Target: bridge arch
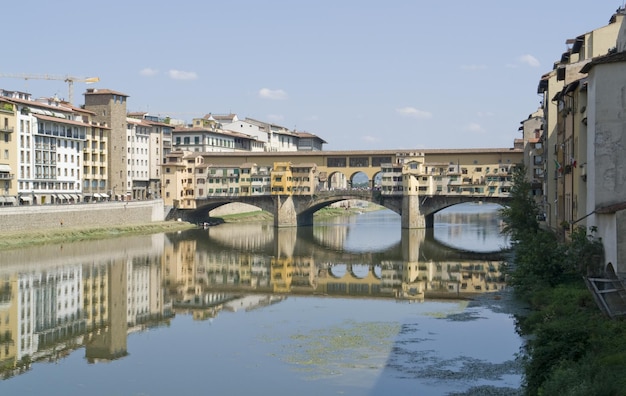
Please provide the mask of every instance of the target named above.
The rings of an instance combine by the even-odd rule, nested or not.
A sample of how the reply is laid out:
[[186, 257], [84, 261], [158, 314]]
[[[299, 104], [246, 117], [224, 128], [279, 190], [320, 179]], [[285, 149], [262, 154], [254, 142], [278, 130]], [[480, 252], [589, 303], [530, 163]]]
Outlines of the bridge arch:
[[370, 176], [364, 171], [355, 171], [349, 175], [349, 187], [354, 188], [372, 188], [371, 180]]
[[387, 195], [376, 189], [345, 189], [329, 191], [319, 191], [312, 195], [272, 195], [208, 197], [201, 199], [196, 199], [197, 209], [174, 209], [168, 219], [179, 218], [196, 223], [211, 221], [209, 217], [209, 211], [229, 203], [239, 202], [253, 205], [274, 215], [274, 225], [278, 227], [305, 226], [313, 225], [313, 214], [322, 208], [337, 202], [348, 200], [358, 200], [375, 203], [391, 210], [401, 215], [402, 223], [402, 228], [432, 228], [434, 224], [434, 214], [444, 209], [457, 204], [471, 202], [480, 202], [495, 203], [505, 207], [511, 198], [504, 196], [483, 196], [467, 194], [451, 195], [403, 195], [393, 194]]
[[223, 199], [213, 199], [209, 201], [203, 201], [197, 200], [198, 205], [195, 209], [179, 210], [174, 209], [168, 217], [168, 219], [176, 218], [177, 217], [189, 222], [196, 224], [209, 223], [213, 223], [218, 216], [213, 218], [208, 214], [213, 210], [229, 204], [238, 203], [243, 203], [270, 213], [274, 213], [274, 207], [272, 203], [266, 200], [261, 200], [253, 202], [242, 202], [242, 200], [236, 197], [235, 198], [223, 197]]
[[368, 189], [363, 190], [350, 190], [332, 191], [325, 193], [318, 193], [313, 199], [302, 201], [297, 201], [296, 208], [298, 220], [298, 224], [313, 224], [313, 216], [315, 212], [334, 203], [351, 200], [359, 200], [379, 204], [372, 195], [371, 191]]
[[328, 266], [328, 273], [335, 279], [350, 279], [356, 281], [364, 281], [377, 279], [381, 279], [381, 270], [376, 270], [377, 266], [369, 264], [355, 264], [335, 263]]
[[443, 210], [459, 204], [474, 203], [480, 204], [485, 203], [490, 203], [499, 205], [505, 207], [511, 198], [505, 197], [481, 197], [453, 196], [433, 196], [431, 197], [424, 197], [421, 202], [421, 210], [424, 215], [433, 215]]
[[326, 190], [335, 190], [339, 189], [340, 190], [347, 189], [349, 180], [347, 175], [341, 171], [332, 171], [328, 176], [328, 181], [326, 186], [324, 186]]
[[490, 197], [452, 196], [432, 196], [428, 197], [424, 197], [420, 203], [420, 209], [426, 220], [426, 228], [432, 228], [434, 225], [434, 215], [443, 210], [456, 205], [475, 202], [476, 203], [488, 203], [497, 204], [503, 207], [510, 201], [510, 197]]

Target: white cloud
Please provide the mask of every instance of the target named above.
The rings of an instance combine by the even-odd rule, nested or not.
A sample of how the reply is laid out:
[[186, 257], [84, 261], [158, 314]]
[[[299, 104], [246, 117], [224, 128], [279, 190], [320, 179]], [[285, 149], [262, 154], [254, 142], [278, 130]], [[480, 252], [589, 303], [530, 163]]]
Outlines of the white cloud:
[[263, 88], [259, 90], [258, 95], [259, 97], [264, 99], [279, 100], [283, 100], [287, 99], [288, 95], [285, 91], [280, 89], [276, 90], [272, 90], [267, 88]]
[[476, 123], [471, 123], [467, 125], [465, 129], [470, 132], [475, 133], [484, 133], [485, 131], [483, 127], [480, 124]]
[[487, 68], [486, 65], [482, 65], [472, 64], [470, 65], [461, 65], [461, 69], [464, 70], [472, 71], [483, 70]]
[[140, 75], [148, 77], [151, 77], [156, 75], [159, 73], [158, 70], [150, 68], [145, 68], [140, 71]]
[[198, 77], [196, 72], [183, 71], [177, 70], [169, 70], [168, 74], [170, 78], [177, 80], [194, 80]]
[[412, 107], [402, 107], [404, 108], [400, 108], [396, 109], [396, 112], [401, 115], [404, 116], [420, 119], [428, 119], [432, 118], [432, 113], [431, 113], [427, 111], [419, 110]]
[[537, 58], [529, 54], [526, 54], [519, 57], [518, 60], [523, 63], [527, 64], [528, 66], [535, 67], [539, 67], [540, 63]]

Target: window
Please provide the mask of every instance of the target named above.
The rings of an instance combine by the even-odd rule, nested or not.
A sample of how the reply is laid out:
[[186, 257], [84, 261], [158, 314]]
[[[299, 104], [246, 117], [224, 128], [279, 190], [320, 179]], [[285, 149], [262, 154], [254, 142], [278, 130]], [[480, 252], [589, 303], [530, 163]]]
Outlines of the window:
[[347, 163], [346, 158], [344, 157], [332, 157], [327, 159], [327, 166], [330, 167], [346, 167]]

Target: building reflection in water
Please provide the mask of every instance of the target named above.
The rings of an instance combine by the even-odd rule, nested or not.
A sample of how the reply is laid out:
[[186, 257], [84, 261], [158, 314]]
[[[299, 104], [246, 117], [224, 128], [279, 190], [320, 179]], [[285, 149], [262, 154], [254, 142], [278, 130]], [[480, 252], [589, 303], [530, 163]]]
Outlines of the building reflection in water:
[[401, 242], [377, 252], [351, 252], [341, 249], [346, 234], [332, 227], [324, 229], [306, 228], [275, 229], [264, 224], [226, 225], [168, 235], [158, 235], [66, 244], [3, 252], [0, 256], [0, 372], [5, 378], [27, 371], [33, 361], [54, 361], [64, 357], [74, 350], [84, 347], [86, 362], [101, 362], [122, 358], [127, 355], [127, 337], [129, 333], [167, 324], [175, 314], [189, 314], [198, 320], [216, 319], [221, 311], [250, 310], [280, 302], [292, 294], [350, 297], [387, 298], [410, 301], [421, 301], [428, 298], [460, 298], [503, 289], [505, 285], [498, 255], [478, 254], [473, 256], [467, 252], [457, 252], [436, 242], [429, 230], [403, 230]]

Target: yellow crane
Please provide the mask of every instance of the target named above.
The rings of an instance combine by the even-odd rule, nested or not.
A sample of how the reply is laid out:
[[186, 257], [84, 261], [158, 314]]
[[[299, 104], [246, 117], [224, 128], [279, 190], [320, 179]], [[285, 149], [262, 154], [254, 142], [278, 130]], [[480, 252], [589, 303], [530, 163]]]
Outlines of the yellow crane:
[[81, 82], [89, 84], [97, 82], [100, 80], [99, 77], [83, 77], [65, 76], [45, 74], [10, 74], [0, 73], [0, 78], [17, 78], [27, 80], [31, 79], [48, 80], [58, 80], [63, 81], [68, 83], [68, 87], [69, 91], [68, 99], [70, 103], [73, 103], [73, 82]]

